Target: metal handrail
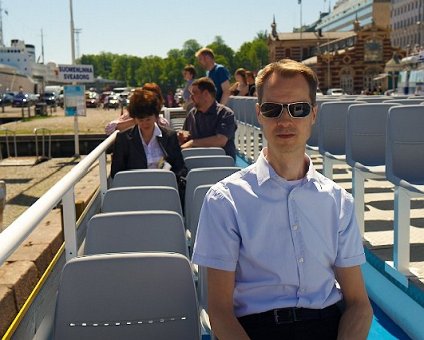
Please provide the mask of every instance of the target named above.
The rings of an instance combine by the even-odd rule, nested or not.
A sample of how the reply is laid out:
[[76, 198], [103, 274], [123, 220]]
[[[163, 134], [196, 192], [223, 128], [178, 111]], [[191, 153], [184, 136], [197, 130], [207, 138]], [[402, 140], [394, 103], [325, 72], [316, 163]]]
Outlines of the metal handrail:
[[41, 132], [42, 140], [42, 154], [41, 158], [46, 158], [45, 151], [45, 138], [46, 132], [48, 135], [48, 155], [47, 159], [51, 159], [51, 130], [46, 128], [35, 128], [33, 132], [34, 132], [35, 138], [36, 158], [39, 159], [38, 140], [38, 132]]
[[[17, 157], [17, 147], [16, 136], [16, 132], [6, 128], [2, 127], [1, 126], [0, 131], [5, 131], [5, 139], [6, 147], [7, 157], [10, 158], [9, 138], [9, 134], [13, 136], [14, 150], [14, 157]], [[2, 156], [1, 145], [0, 143], [0, 160], [2, 160]]]
[[100, 195], [102, 201], [107, 189], [106, 150], [112, 145], [115, 139], [117, 132], [115, 132], [105, 140], [83, 159], [68, 173], [41, 197], [0, 234], [0, 265], [2, 265], [8, 258], [22, 243], [26, 238], [37, 226], [48, 213], [62, 200], [63, 206], [63, 216], [65, 235], [65, 243], [66, 259], [69, 260], [77, 255], [76, 228], [74, 193], [74, 187], [87, 172], [92, 165], [99, 160], [99, 173]]

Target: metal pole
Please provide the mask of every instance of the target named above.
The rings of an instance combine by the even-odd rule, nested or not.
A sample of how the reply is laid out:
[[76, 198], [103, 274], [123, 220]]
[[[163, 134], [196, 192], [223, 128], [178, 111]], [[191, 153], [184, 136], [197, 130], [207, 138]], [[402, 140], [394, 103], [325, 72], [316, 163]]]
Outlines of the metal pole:
[[[76, 64], [75, 63], [75, 41], [74, 37], [75, 31], [74, 26], [73, 15], [73, 11], [72, 0], [69, 0], [70, 10], [70, 19], [71, 41], [71, 47], [72, 61], [72, 65]], [[79, 138], [78, 117], [77, 112], [76, 110], [74, 117], [74, 141], [75, 157], [79, 157], [80, 154], [79, 149]], [[74, 85], [77, 83], [73, 83]]]
[[302, 36], [302, 30], [303, 32], [302, 25], [302, 1], [300, 0], [298, 0], [298, 2], [300, 6], [300, 61], [304, 60], [303, 59], [303, 53]]

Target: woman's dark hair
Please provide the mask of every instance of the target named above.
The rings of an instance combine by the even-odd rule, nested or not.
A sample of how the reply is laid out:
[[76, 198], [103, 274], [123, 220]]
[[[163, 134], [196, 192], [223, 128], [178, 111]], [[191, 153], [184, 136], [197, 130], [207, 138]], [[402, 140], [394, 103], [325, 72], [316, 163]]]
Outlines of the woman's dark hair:
[[160, 103], [160, 107], [161, 109], [164, 103], [164, 100], [161, 89], [159, 85], [153, 82], [149, 82], [151, 83], [145, 83], [142, 88], [142, 89], [154, 92], [158, 95]]
[[157, 93], [147, 90], [143, 88], [139, 88], [134, 91], [130, 98], [130, 102], [128, 107], [128, 111], [131, 118], [138, 118], [140, 119], [149, 117], [154, 115], [154, 116], [158, 117], [161, 109], [161, 104], [159, 99]]

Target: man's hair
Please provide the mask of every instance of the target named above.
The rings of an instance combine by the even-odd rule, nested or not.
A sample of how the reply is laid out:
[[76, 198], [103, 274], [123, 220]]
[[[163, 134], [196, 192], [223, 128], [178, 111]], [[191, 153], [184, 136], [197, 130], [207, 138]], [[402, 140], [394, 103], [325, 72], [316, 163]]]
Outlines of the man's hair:
[[309, 93], [312, 105], [316, 104], [316, 92], [318, 85], [318, 81], [316, 73], [312, 69], [305, 65], [299, 62], [289, 59], [282, 59], [282, 60], [268, 64], [264, 68], [260, 70], [256, 78], [256, 88], [258, 100], [258, 104], [262, 103], [264, 82], [265, 83], [273, 73], [275, 73], [284, 78], [291, 78], [297, 75], [302, 75], [308, 83], [309, 87]]
[[159, 98], [157, 93], [152, 91], [147, 90], [143, 88], [137, 88], [133, 93], [130, 98], [130, 102], [128, 108], [129, 116], [132, 118], [138, 118], [140, 119], [149, 117], [154, 115], [154, 116], [158, 117], [160, 112], [161, 106]]
[[206, 77], [202, 77], [193, 81], [192, 86], [196, 86], [198, 87], [200, 91], [208, 91], [214, 98], [216, 95], [216, 88], [213, 82], [210, 78]]
[[214, 53], [212, 49], [208, 48], [200, 48], [195, 54], [195, 56], [196, 58], [201, 55], [208, 56], [212, 58], [213, 59], [215, 59]]
[[194, 66], [190, 64], [191, 65], [186, 65], [183, 70], [190, 73], [194, 79], [195, 75], [196, 77], [196, 71]]

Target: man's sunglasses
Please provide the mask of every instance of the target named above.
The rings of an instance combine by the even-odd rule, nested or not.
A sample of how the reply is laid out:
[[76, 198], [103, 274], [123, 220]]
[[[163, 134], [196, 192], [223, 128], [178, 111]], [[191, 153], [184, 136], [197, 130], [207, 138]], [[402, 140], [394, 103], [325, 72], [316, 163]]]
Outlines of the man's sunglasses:
[[265, 102], [260, 105], [260, 111], [263, 116], [267, 118], [279, 118], [286, 107], [289, 114], [292, 118], [302, 118], [306, 117], [310, 114], [312, 107], [310, 103], [306, 102], [298, 102], [285, 104], [269, 102]]

